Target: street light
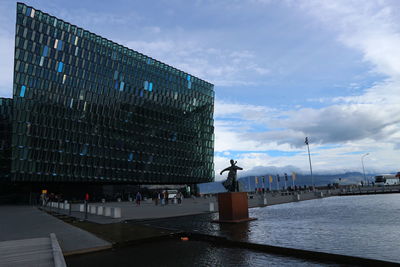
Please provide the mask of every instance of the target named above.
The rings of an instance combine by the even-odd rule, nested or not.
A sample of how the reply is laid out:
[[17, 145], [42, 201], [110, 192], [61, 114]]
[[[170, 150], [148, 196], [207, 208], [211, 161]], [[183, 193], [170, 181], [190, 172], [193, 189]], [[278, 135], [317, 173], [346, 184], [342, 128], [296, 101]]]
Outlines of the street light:
[[310, 170], [312, 183], [313, 189], [314, 191], [314, 182], [312, 168], [310, 153], [309, 146], [309, 140], [307, 136], [305, 139], [305, 144], [307, 145], [308, 151], [309, 160]]
[[363, 171], [364, 180], [366, 183], [367, 184], [365, 173], [365, 170], [363, 160], [365, 156], [369, 155], [369, 153], [367, 153], [361, 156], [361, 160]]

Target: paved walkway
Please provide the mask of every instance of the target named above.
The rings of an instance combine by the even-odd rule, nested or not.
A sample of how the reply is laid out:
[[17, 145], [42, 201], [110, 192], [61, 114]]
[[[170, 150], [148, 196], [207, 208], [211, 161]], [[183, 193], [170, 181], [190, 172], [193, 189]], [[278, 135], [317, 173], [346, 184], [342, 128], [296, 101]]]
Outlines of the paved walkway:
[[[204, 197], [194, 198], [185, 198], [182, 204], [170, 204], [162, 206], [160, 205], [156, 205], [150, 200], [146, 201], [142, 201], [141, 205], [137, 206], [134, 202], [118, 202], [96, 203], [89, 203], [89, 205], [113, 207], [121, 208], [121, 218], [114, 218], [87, 213], [87, 220], [102, 224], [114, 223], [129, 220], [142, 220], [164, 218], [181, 216], [194, 215], [212, 212], [210, 209], [210, 202], [214, 207], [214, 212], [218, 211], [218, 204], [215, 196], [205, 198]], [[336, 195], [340, 191], [326, 191], [314, 192], [289, 193], [279, 192], [275, 192], [262, 195], [251, 195], [248, 200], [249, 208], [263, 206], [286, 203], [296, 201], [313, 199], [321, 197], [321, 192], [325, 198], [325, 196]], [[79, 204], [72, 204], [71, 216], [84, 220], [85, 215], [83, 212], [79, 212]], [[68, 215], [70, 211], [54, 208], [51, 210]], [[264, 204], [264, 196], [266, 199], [267, 205]]]
[[0, 266], [3, 267], [9, 266], [10, 267], [24, 267], [28, 266], [47, 267], [67, 267], [60, 247], [57, 238], [53, 232], [49, 237], [14, 240], [0, 242]]
[[18, 267], [31, 266], [50, 267], [54, 266], [53, 256], [51, 242], [49, 237], [45, 237], [39, 238], [7, 241], [0, 242], [0, 266], [9, 266]]
[[64, 255], [68, 255], [70, 254], [98, 250], [111, 247], [110, 243], [97, 237], [92, 234], [64, 222], [44, 212], [39, 210], [35, 207], [27, 206], [0, 206], [0, 241], [4, 241], [24, 239], [40, 238], [47, 237], [52, 233], [56, 234], [58, 240]]

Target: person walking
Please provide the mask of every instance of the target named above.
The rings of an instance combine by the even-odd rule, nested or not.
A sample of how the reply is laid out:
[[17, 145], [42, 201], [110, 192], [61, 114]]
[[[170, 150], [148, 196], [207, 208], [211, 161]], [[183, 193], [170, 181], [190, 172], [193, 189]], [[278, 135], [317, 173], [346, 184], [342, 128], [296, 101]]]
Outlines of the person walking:
[[165, 189], [164, 194], [165, 205], [168, 205], [169, 196], [168, 195], [168, 191], [166, 190]]
[[181, 204], [182, 202], [182, 193], [180, 192], [178, 192], [176, 196], [178, 201], [178, 204]]
[[136, 202], [137, 206], [140, 206], [140, 202], [142, 198], [141, 194], [139, 193], [141, 192], [137, 192], [136, 197]]
[[160, 200], [160, 193], [157, 191], [156, 190], [154, 197], [155, 201], [155, 205], [157, 206]]
[[165, 204], [164, 196], [164, 192], [162, 191], [160, 194], [159, 192], [161, 204], [163, 207]]

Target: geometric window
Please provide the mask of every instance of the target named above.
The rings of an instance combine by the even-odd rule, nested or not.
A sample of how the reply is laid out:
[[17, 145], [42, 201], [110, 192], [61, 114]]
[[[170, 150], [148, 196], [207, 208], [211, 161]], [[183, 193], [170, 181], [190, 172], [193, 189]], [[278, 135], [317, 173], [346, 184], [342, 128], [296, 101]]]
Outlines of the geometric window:
[[48, 46], [44, 46], [43, 52], [42, 56], [45, 57], [48, 55]]
[[26, 86], [24, 85], [21, 86], [20, 97], [24, 97], [26, 89]]
[[58, 70], [56, 71], [61, 72], [63, 71], [63, 62], [59, 62], [58, 65]]

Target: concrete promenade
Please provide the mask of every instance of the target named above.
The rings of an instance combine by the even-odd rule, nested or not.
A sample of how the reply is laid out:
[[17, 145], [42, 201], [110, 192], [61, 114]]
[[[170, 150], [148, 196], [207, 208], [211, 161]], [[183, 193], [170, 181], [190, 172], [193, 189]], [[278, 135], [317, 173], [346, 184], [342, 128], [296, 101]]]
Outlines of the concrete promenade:
[[0, 206], [0, 235], [0, 242], [5, 241], [40, 238], [48, 238], [51, 233], [55, 233], [61, 248], [64, 255], [93, 251], [112, 247], [110, 243], [99, 238], [90, 233], [62, 221], [32, 206]]
[[[89, 203], [89, 205], [99, 207], [116, 207], [121, 209], [121, 218], [115, 218], [87, 213], [87, 220], [93, 222], [103, 224], [115, 223], [128, 220], [143, 220], [163, 218], [182, 216], [193, 215], [218, 211], [218, 205], [216, 196], [206, 196], [208, 197], [185, 198], [181, 204], [174, 204], [171, 200], [167, 206], [156, 205], [151, 199], [142, 201], [140, 207], [134, 202], [123, 202]], [[340, 190], [326, 190], [310, 192], [309, 191], [291, 192], [271, 192], [263, 194], [249, 194], [248, 204], [249, 208], [265, 206], [312, 199], [334, 195], [338, 195]], [[80, 211], [80, 204], [71, 204], [71, 216], [83, 220], [85, 219], [85, 213]], [[59, 213], [69, 215], [69, 211], [52, 207], [51, 210]], [[213, 205], [213, 209], [209, 208]], [[47, 206], [46, 210], [50, 210]], [[264, 201], [265, 197], [266, 205]]]

